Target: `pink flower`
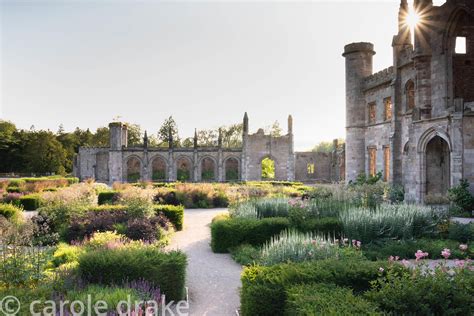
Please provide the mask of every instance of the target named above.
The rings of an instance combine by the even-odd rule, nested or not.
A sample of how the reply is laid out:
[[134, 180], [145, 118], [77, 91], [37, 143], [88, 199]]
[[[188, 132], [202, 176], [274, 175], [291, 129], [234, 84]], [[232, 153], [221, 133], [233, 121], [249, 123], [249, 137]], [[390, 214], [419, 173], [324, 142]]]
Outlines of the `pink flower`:
[[465, 251], [468, 249], [468, 245], [466, 244], [460, 244], [459, 247], [460, 250], [464, 252]]
[[464, 268], [466, 262], [464, 261], [466, 260], [455, 260], [455, 265], [459, 268]]
[[361, 242], [357, 240], [352, 240], [352, 245], [357, 248], [360, 248], [361, 246]]
[[384, 272], [384, 268], [380, 267], [379, 270], [380, 273], [383, 273]]
[[311, 242], [314, 246], [315, 244], [316, 246], [317, 242], [316, 240], [312, 240]]
[[427, 252], [424, 252], [420, 250], [419, 250], [415, 253], [416, 261], [418, 261], [426, 257], [429, 255]]
[[393, 257], [395, 256], [391, 256], [388, 258], [389, 262], [398, 261], [399, 260], [399, 256], [397, 256]]
[[446, 259], [448, 259], [449, 258], [451, 254], [450, 249], [446, 248], [445, 249], [444, 248], [442, 252], [441, 250], [441, 255]]
[[407, 268], [410, 266], [410, 262], [408, 260], [404, 259], [401, 261], [401, 263], [402, 265]]

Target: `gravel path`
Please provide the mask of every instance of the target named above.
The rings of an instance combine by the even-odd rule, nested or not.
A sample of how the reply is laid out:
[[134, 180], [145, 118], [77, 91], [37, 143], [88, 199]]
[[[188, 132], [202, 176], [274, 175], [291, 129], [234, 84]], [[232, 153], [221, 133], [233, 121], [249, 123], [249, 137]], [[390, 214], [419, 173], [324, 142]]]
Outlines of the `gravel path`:
[[190, 315], [217, 315], [221, 316], [228, 315], [236, 315], [236, 310], [240, 307], [239, 298], [240, 276], [242, 270], [241, 266], [233, 261], [229, 254], [217, 254], [213, 253], [210, 247], [210, 232], [209, 225], [213, 217], [220, 213], [226, 212], [228, 209], [191, 209], [185, 211], [185, 216], [184, 221], [185, 226], [183, 231], [175, 233], [168, 248], [171, 249], [180, 249], [188, 255], [187, 281], [190, 309]]

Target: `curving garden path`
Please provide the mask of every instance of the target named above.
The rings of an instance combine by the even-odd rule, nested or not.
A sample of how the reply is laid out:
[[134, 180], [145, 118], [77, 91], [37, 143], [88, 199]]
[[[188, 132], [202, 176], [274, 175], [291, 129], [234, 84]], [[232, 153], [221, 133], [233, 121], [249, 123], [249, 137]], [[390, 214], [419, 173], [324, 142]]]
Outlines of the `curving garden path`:
[[168, 249], [179, 249], [186, 253], [188, 257], [188, 263], [186, 279], [186, 286], [188, 287], [189, 303], [190, 307], [189, 314], [198, 316], [205, 315], [217, 315], [221, 316], [230, 315], [235, 315], [240, 305], [239, 300], [240, 275], [243, 268], [234, 261], [229, 254], [217, 254], [213, 253], [210, 247], [210, 230], [209, 225], [213, 217], [220, 213], [226, 212], [228, 209], [186, 209], [184, 219], [184, 227], [183, 231], [177, 232], [173, 235]]

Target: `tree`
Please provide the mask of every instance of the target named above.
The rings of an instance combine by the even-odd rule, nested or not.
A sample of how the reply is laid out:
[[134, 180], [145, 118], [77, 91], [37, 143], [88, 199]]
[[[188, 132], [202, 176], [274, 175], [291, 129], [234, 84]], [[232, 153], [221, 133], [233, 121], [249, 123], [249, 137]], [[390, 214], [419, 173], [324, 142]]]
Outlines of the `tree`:
[[129, 123], [125, 123], [127, 126], [128, 136], [127, 138], [128, 142], [128, 146], [138, 146], [143, 144], [142, 131], [140, 125], [136, 124]]
[[30, 134], [29, 141], [25, 149], [25, 157], [27, 161], [27, 165], [26, 166], [28, 171], [36, 173], [50, 173], [63, 174], [65, 173], [66, 153], [62, 144], [58, 141], [53, 133], [48, 131], [38, 131]]
[[281, 136], [283, 132], [278, 121], [276, 121], [270, 126], [268, 126], [264, 128], [265, 133], [274, 137], [278, 137]]
[[233, 124], [228, 126], [225, 126], [221, 127], [222, 142], [222, 146], [226, 148], [232, 148], [241, 147], [242, 145], [242, 138], [243, 126], [242, 122], [237, 124]]
[[110, 146], [109, 139], [110, 135], [110, 131], [108, 127], [98, 127], [96, 131], [92, 138], [92, 143], [91, 145], [95, 147], [108, 147]]
[[263, 180], [267, 180], [274, 179], [275, 177], [275, 166], [274, 161], [267, 157], [268, 158], [264, 158], [261, 163], [262, 167], [262, 178]]
[[169, 118], [164, 121], [158, 132], [158, 140], [162, 142], [161, 143], [160, 145], [165, 147], [168, 146], [169, 135], [170, 131], [173, 138], [173, 146], [178, 147], [179, 147], [180, 141], [177, 124], [176, 123], [172, 116], [169, 117]]
[[[324, 141], [323, 141], [318, 144], [311, 150], [314, 152], [329, 153], [333, 151], [334, 151], [334, 142]], [[338, 139], [338, 146], [341, 147], [345, 142], [345, 140], [343, 139]]]

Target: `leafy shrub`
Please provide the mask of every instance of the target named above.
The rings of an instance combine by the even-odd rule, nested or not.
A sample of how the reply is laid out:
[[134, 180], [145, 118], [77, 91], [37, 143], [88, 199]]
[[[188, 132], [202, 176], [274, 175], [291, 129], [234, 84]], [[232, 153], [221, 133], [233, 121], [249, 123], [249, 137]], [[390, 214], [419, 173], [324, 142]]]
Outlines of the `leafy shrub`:
[[341, 253], [338, 242], [333, 240], [332, 241], [321, 237], [306, 233], [305, 234], [292, 230], [285, 230], [278, 235], [271, 238], [271, 240], [263, 245], [263, 246], [259, 263], [267, 266], [285, 262], [297, 262], [313, 260], [319, 260], [339, 257]]
[[373, 284], [373, 289], [365, 294], [366, 299], [379, 305], [382, 310], [397, 315], [472, 315], [474, 310], [473, 306], [474, 286], [474, 273], [467, 269], [459, 270], [454, 273], [447, 273], [438, 268], [434, 273], [423, 273], [422, 269], [416, 269], [410, 273], [390, 273], [386, 276], [379, 279]]
[[94, 232], [101, 231], [112, 231], [116, 230], [118, 224], [127, 223], [130, 217], [124, 209], [107, 210], [104, 208], [96, 208], [96, 210], [86, 212], [84, 215], [74, 217], [71, 222], [64, 236], [67, 241], [80, 240], [86, 237], [90, 237]]
[[85, 241], [84, 245], [89, 249], [95, 250], [107, 248], [111, 247], [115, 247], [115, 245], [123, 245], [129, 241], [125, 236], [114, 231], [106, 231], [104, 232], [95, 232], [90, 238]]
[[79, 273], [86, 281], [108, 285], [119, 284], [125, 281], [142, 280], [147, 280], [153, 285], [159, 287], [166, 296], [168, 301], [173, 300], [177, 301], [184, 298], [184, 287], [186, 267], [186, 255], [179, 251], [163, 252], [156, 248], [151, 246], [145, 246], [138, 248], [129, 248], [103, 249], [86, 252], [79, 257]]
[[211, 246], [213, 251], [219, 253], [224, 253], [229, 251], [229, 249], [245, 243], [252, 245], [261, 245], [267, 241], [273, 236], [280, 233], [282, 231], [289, 228], [290, 224], [288, 218], [266, 218], [259, 220], [255, 219], [235, 218], [227, 219], [214, 221], [211, 224]]
[[131, 187], [127, 189], [120, 192], [119, 203], [127, 206], [127, 212], [129, 216], [134, 218], [151, 217], [154, 215], [153, 204], [154, 191], [150, 189], [143, 189], [136, 187]]
[[155, 214], [163, 213], [164, 216], [169, 219], [169, 220], [174, 226], [177, 231], [178, 231], [182, 230], [183, 226], [184, 218], [184, 207], [180, 205], [179, 206], [171, 205], [156, 205], [155, 204], [154, 209]]
[[[252, 315], [266, 316], [282, 315], [285, 309], [285, 305], [287, 301], [287, 290], [293, 286], [298, 284], [321, 283], [332, 283], [344, 287], [348, 287], [352, 289], [357, 293], [369, 290], [371, 286], [371, 282], [377, 279], [379, 275], [378, 271], [380, 267], [387, 268], [388, 264], [386, 261], [382, 262], [372, 262], [364, 260], [345, 260], [330, 259], [324, 260], [299, 263], [280, 264], [268, 267], [254, 266], [244, 268], [241, 279], [242, 283], [241, 296], [241, 311], [243, 316]], [[397, 268], [403, 270], [402, 265]]]
[[261, 250], [257, 247], [252, 246], [248, 244], [243, 244], [231, 249], [230, 250], [230, 251], [232, 258], [238, 263], [242, 265], [250, 265], [254, 264], [258, 262], [261, 256]]
[[399, 205], [391, 205], [383, 204], [375, 210], [371, 210], [366, 208], [355, 208], [340, 214], [341, 219], [345, 235], [351, 239], [359, 240], [365, 243], [373, 242], [377, 240], [390, 238], [395, 239], [408, 239], [434, 233], [439, 220], [438, 217], [431, 208], [422, 206], [401, 204]]
[[329, 217], [326, 218], [314, 218], [304, 221], [300, 226], [296, 226], [297, 229], [304, 232], [311, 232], [326, 236], [330, 236], [338, 240], [343, 234], [343, 230], [342, 223], [339, 218]]
[[460, 242], [465, 243], [474, 241], [474, 223], [466, 224], [457, 223], [453, 223], [449, 225], [448, 232], [448, 238]]
[[78, 259], [80, 255], [84, 250], [82, 247], [73, 245], [69, 245], [64, 243], [60, 243], [57, 247], [53, 254], [53, 258], [52, 258], [51, 262], [54, 267], [58, 267], [63, 264], [68, 263], [76, 262]]
[[118, 199], [117, 192], [115, 191], [106, 191], [98, 193], [98, 204], [100, 205], [107, 204], [111, 204], [116, 201], [117, 197]]
[[31, 218], [31, 222], [33, 226], [33, 245], [42, 246], [48, 246], [55, 245], [59, 240], [59, 234], [54, 226], [53, 222], [49, 216], [45, 214], [40, 212], [40, 213], [36, 215]]
[[19, 199], [19, 203], [23, 206], [24, 210], [28, 211], [32, 211], [38, 209], [40, 206], [40, 202], [41, 198], [40, 195], [36, 194], [29, 194], [23, 196]]
[[389, 241], [379, 244], [362, 245], [363, 254], [370, 260], [381, 260], [386, 259], [391, 256], [398, 256], [401, 258], [410, 259], [414, 259], [417, 250], [422, 249], [429, 254], [428, 258], [433, 259], [442, 259], [441, 251], [446, 248], [451, 249], [451, 258], [464, 259], [469, 253], [463, 252], [459, 249], [459, 242], [451, 240], [418, 239], [420, 240], [395, 241], [397, 240]]
[[21, 222], [23, 217], [22, 213], [24, 213], [22, 209], [11, 204], [0, 204], [0, 215], [13, 222]]
[[8, 203], [12, 204], [16, 206], [20, 206], [20, 198], [24, 195], [21, 193], [8, 193], [0, 199], [2, 203]]
[[128, 221], [126, 231], [126, 236], [133, 240], [140, 240], [150, 242], [154, 242], [161, 239], [162, 233], [162, 229], [167, 230], [169, 221], [163, 216], [156, 216], [151, 218], [133, 218]]
[[287, 292], [288, 297], [285, 315], [306, 316], [329, 315], [381, 315], [376, 305], [356, 295], [355, 297], [351, 289], [338, 287], [333, 284], [317, 284], [311, 284], [299, 285], [289, 288]]
[[469, 182], [465, 179], [461, 179], [459, 185], [453, 187], [448, 190], [448, 196], [449, 200], [459, 207], [465, 211], [472, 211], [474, 203], [474, 198], [471, 194], [469, 190]]

